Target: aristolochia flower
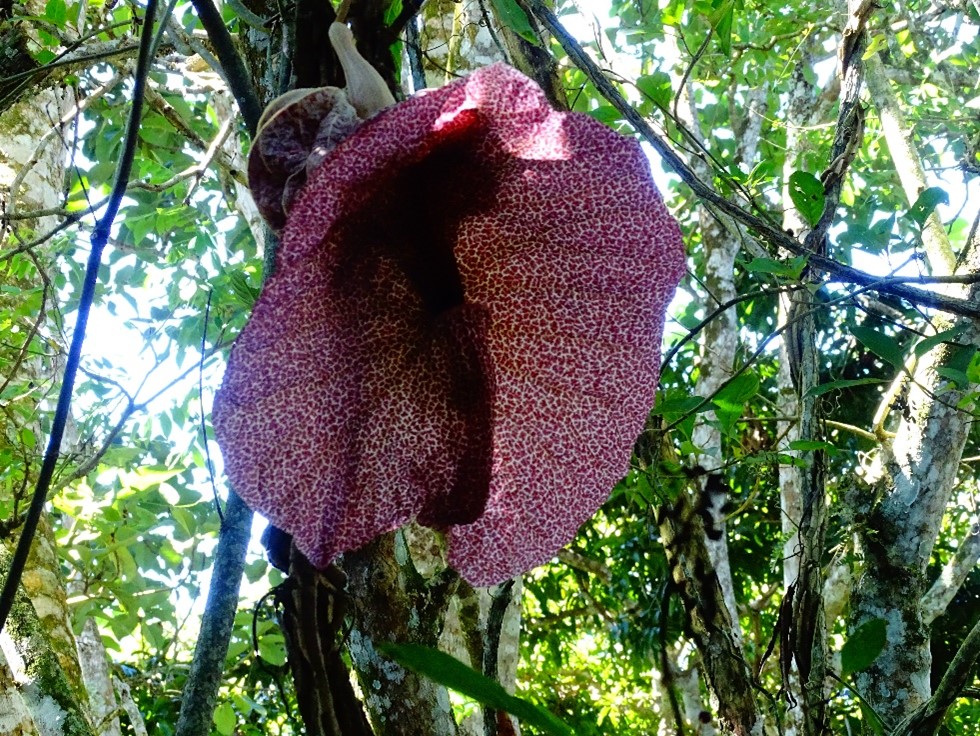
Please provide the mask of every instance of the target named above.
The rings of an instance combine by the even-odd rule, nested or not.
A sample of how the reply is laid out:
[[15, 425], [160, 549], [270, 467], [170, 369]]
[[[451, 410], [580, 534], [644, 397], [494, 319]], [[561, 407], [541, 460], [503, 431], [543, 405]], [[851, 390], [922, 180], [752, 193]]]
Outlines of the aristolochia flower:
[[627, 468], [633, 444], [654, 401], [665, 309], [685, 268], [680, 229], [662, 204], [639, 146], [585, 115], [555, 112], [533, 82], [507, 66], [494, 64], [460, 81], [381, 111], [305, 169], [305, 184], [286, 206], [277, 266], [234, 348], [214, 410], [214, 424], [231, 482], [247, 503], [290, 534], [310, 561], [319, 566], [414, 518], [448, 534], [450, 563], [474, 585], [490, 585], [550, 559], [597, 509]]

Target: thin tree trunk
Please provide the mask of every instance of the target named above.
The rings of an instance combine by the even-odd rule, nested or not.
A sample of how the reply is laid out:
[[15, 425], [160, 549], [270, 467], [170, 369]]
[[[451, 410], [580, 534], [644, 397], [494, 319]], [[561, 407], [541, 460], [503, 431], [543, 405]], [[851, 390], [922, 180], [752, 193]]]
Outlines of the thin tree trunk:
[[[956, 407], [965, 390], [938, 372], [958, 356], [961, 347], [944, 343], [905, 367], [911, 371], [907, 401], [910, 411], [899, 419], [894, 437], [881, 431], [881, 447], [866, 475], [871, 490], [852, 499], [852, 510], [859, 523], [856, 536], [863, 559], [861, 575], [851, 601], [850, 631], [873, 619], [883, 620], [887, 626], [885, 647], [870, 667], [856, 674], [857, 689], [889, 728], [894, 726], [929, 701], [931, 694], [931, 667], [930, 634], [923, 603], [930, 586], [927, 568], [954, 485], [972, 418]], [[890, 153], [900, 176], [910, 205], [917, 199], [926, 181], [903, 113], [884, 76], [880, 61], [874, 56], [867, 61], [869, 91], [881, 117]], [[955, 262], [946, 234], [933, 215], [921, 234], [931, 272], [949, 274]], [[977, 346], [980, 340], [976, 325], [968, 320], [936, 320], [936, 331], [953, 327], [962, 329], [956, 343]], [[974, 248], [966, 256], [960, 273], [973, 274], [980, 270], [980, 256]], [[946, 292], [975, 299], [980, 292], [974, 285], [964, 294], [960, 287], [950, 286]], [[878, 415], [886, 417], [891, 407], [882, 406]], [[890, 404], [895, 395], [887, 391], [885, 401]]]
[[[29, 357], [35, 327], [40, 334], [47, 335], [46, 310], [54, 295], [49, 288], [47, 246], [38, 236], [51, 231], [62, 219], [54, 215], [34, 216], [33, 213], [59, 209], [63, 204], [66, 157], [70, 154], [70, 133], [77, 112], [73, 91], [68, 87], [47, 89], [25, 97], [16, 95], [17, 85], [0, 85], [0, 200], [4, 202], [4, 222], [0, 230], [0, 251], [28, 241], [40, 241], [21, 257], [31, 259], [36, 270], [16, 285], [26, 291], [44, 289], [36, 325], [25, 326], [22, 334], [29, 336], [23, 346], [17, 346], [13, 360], [0, 355], [4, 369], [18, 372], [0, 376], [0, 381], [26, 379], [47, 386], [60, 374], [62, 357], [56, 350], [53, 359]], [[43, 515], [21, 581], [22, 594], [2, 635], [4, 662], [0, 662], [0, 733], [22, 733], [15, 730], [15, 724], [26, 729], [23, 734], [51, 733], [53, 718], [60, 713], [74, 734], [92, 733], [90, 716], [56, 543], [46, 514]], [[22, 57], [31, 39], [26, 37], [29, 24], [0, 19], [0, 77], [34, 67], [29, 57]], [[33, 427], [34, 447], [16, 447], [17, 456], [38, 458], [37, 462], [24, 468], [23, 485], [25, 493], [32, 489], [36, 468], [40, 464], [36, 448], [44, 447], [44, 434], [40, 426]], [[17, 8], [25, 13], [44, 14], [44, 3], [30, 2]], [[6, 543], [15, 545], [21, 525], [11, 522]], [[38, 394], [31, 393], [22, 400], [36, 402]], [[22, 694], [34, 688], [35, 696], [22, 698]], [[53, 707], [47, 713], [43, 707], [47, 698]], [[0, 555], [6, 557], [6, 549], [0, 544]], [[61, 121], [52, 132], [52, 121]], [[0, 565], [5, 579], [7, 565]], [[22, 512], [26, 499], [19, 498]]]

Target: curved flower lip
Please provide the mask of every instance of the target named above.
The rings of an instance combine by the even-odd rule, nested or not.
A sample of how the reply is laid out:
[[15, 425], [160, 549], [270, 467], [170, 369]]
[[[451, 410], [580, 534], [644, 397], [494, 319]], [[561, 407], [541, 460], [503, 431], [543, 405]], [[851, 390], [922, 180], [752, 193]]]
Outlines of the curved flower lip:
[[355, 109], [348, 100], [344, 90], [333, 87], [323, 87], [315, 89], [295, 90], [274, 100], [263, 116], [248, 161], [249, 186], [259, 211], [273, 230], [280, 230], [284, 225], [293, 202], [305, 184], [308, 176], [340, 141], [349, 136], [361, 122]]
[[554, 112], [535, 83], [508, 67], [496, 64], [439, 90], [399, 103], [356, 129], [314, 169], [286, 219], [275, 272], [236, 344], [214, 410], [214, 425], [232, 483], [248, 504], [293, 536], [298, 548], [317, 566], [413, 519], [446, 530], [451, 564], [474, 585], [492, 585], [551, 558], [595, 511], [627, 468], [632, 446], [654, 401], [664, 312], [685, 267], [679, 228], [666, 211], [639, 146], [584, 115]]

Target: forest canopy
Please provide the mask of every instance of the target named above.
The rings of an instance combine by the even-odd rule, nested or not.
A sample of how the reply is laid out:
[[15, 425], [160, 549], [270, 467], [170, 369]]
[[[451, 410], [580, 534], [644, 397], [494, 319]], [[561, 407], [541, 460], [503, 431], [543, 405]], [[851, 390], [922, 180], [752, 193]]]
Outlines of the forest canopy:
[[[777, 3], [738, 0], [353, 0], [349, 2], [0, 0], [0, 576], [8, 583], [0, 602], [0, 732], [23, 734], [486, 734], [531, 733], [620, 734], [973, 734], [980, 720], [980, 531], [977, 502], [980, 274], [980, 1]], [[264, 106], [287, 90], [345, 86], [345, 73], [326, 36], [338, 13], [396, 101], [446, 86], [502, 60], [532, 79], [555, 111], [574, 111], [639, 144], [686, 246], [687, 268], [667, 313], [662, 344], [641, 345], [602, 371], [622, 389], [597, 437], [619, 437], [633, 425], [622, 405], [657, 396], [604, 505], [553, 560], [501, 585], [475, 589], [447, 565], [444, 536], [413, 523], [317, 569], [277, 529], [267, 533], [227, 482], [210, 415], [229, 355], [274, 268], [278, 237], [263, 224], [248, 184], [248, 157]], [[570, 427], [557, 420], [534, 429], [543, 446], [565, 448]], [[581, 490], [556, 482], [541, 493], [570, 504]], [[548, 467], [573, 467], [584, 458], [563, 450]], [[559, 228], [575, 222], [574, 191], [566, 202]], [[375, 428], [382, 438], [401, 431], [394, 417]], [[647, 384], [657, 354], [663, 357], [658, 386]], [[450, 207], [414, 192], [412, 206]], [[406, 230], [418, 213], [400, 202]], [[553, 270], [571, 280], [576, 270], [562, 262]], [[466, 194], [443, 193], [454, 207]]]

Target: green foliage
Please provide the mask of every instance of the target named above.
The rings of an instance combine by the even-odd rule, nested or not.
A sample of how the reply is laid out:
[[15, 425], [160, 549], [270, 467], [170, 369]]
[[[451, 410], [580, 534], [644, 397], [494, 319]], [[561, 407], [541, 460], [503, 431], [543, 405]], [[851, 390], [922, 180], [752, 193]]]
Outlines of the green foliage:
[[538, 45], [538, 40], [531, 25], [526, 13], [515, 0], [489, 0], [498, 19], [508, 28], [532, 44]]
[[866, 325], [852, 325], [851, 330], [852, 334], [864, 345], [881, 358], [897, 368], [902, 368], [904, 361], [904, 351], [895, 339], [884, 333]]
[[793, 173], [789, 178], [789, 193], [794, 206], [799, 210], [811, 227], [816, 225], [823, 213], [825, 204], [824, 191], [824, 186], [821, 181], [808, 172], [799, 171]]
[[939, 204], [949, 204], [949, 196], [943, 188], [937, 187], [931, 187], [923, 191], [907, 213], [907, 217], [913, 220], [919, 227], [923, 227], [929, 217]]
[[865, 622], [851, 633], [840, 652], [841, 660], [841, 677], [845, 678], [853, 673], [866, 669], [875, 661], [885, 646], [886, 640], [886, 622], [881, 619], [873, 619]]

